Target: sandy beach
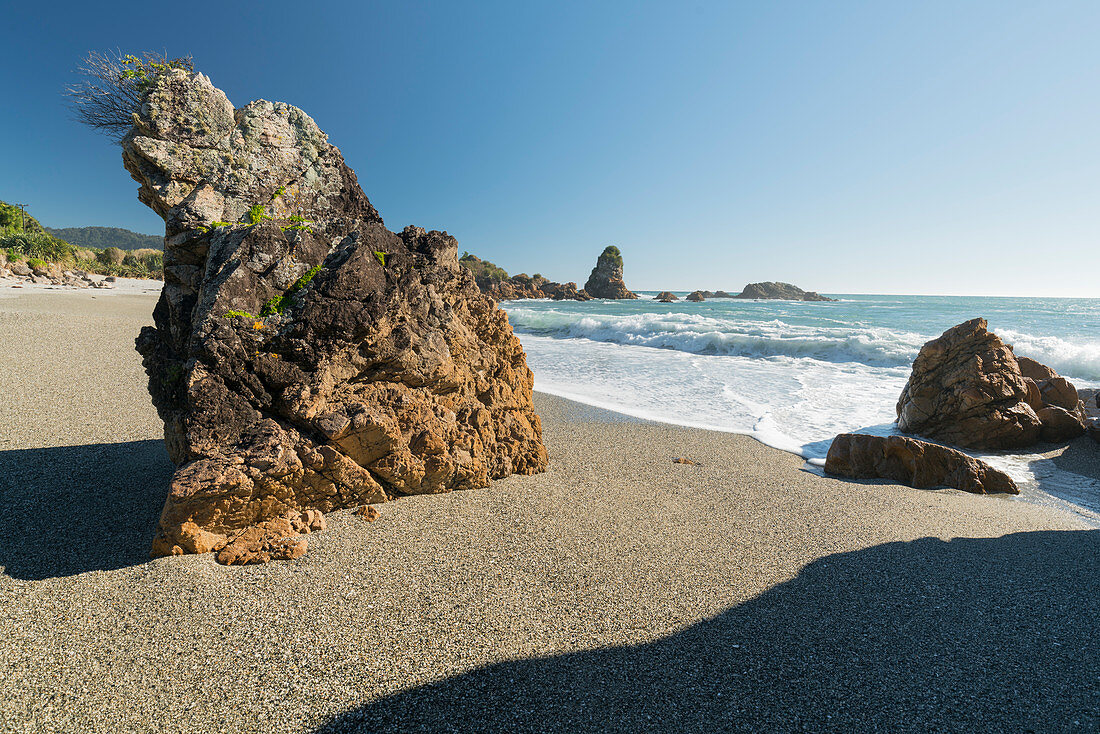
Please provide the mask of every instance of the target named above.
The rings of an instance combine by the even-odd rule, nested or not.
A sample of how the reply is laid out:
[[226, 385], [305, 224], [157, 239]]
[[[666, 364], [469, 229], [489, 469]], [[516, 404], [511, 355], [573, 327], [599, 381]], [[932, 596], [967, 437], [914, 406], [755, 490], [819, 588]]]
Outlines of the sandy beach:
[[[537, 393], [551, 462], [548, 474], [497, 481], [490, 489], [408, 498], [384, 505], [374, 524], [346, 512], [334, 513], [301, 561], [223, 568], [209, 555], [148, 560], [149, 545], [172, 469], [133, 340], [150, 315], [156, 296], [97, 292], [5, 293], [0, 303], [0, 503], [5, 519], [0, 548], [0, 730], [7, 732], [617, 731], [862, 730], [1090, 731], [1100, 729], [1100, 534], [1069, 513], [1008, 498], [838, 481], [803, 471], [801, 459], [740, 436], [644, 422]], [[689, 456], [698, 466], [672, 464], [674, 456]]]

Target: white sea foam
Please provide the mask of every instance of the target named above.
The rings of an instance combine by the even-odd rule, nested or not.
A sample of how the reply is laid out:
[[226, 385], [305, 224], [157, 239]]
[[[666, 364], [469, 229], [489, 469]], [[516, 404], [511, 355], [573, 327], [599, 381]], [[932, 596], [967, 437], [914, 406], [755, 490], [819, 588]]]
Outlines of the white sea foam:
[[1012, 344], [1016, 354], [1029, 357], [1049, 366], [1061, 374], [1091, 382], [1100, 381], [1100, 341], [1078, 341], [1070, 342], [1054, 336], [1037, 336], [1008, 329], [1002, 329], [997, 332], [1007, 342]]
[[832, 362], [859, 362], [871, 365], [896, 367], [909, 364], [919, 348], [927, 339], [916, 333], [892, 331], [886, 328], [789, 324], [781, 320], [755, 321], [710, 317], [696, 314], [660, 313], [578, 315], [565, 311], [514, 307], [509, 309], [509, 315], [517, 331], [538, 335], [565, 338], [582, 338], [619, 344], [670, 349], [699, 354], [750, 357], [803, 357]]
[[[753, 436], [768, 445], [803, 456], [810, 465], [821, 465], [832, 438], [839, 432], [895, 433], [895, 405], [920, 346], [949, 326], [991, 309], [991, 326], [1021, 353], [1049, 364], [1084, 387], [1100, 386], [1100, 344], [1075, 331], [1062, 303], [1036, 314], [1032, 303], [1022, 328], [997, 327], [1014, 315], [1005, 304], [946, 299], [926, 303], [905, 297], [888, 297], [831, 304], [803, 304], [731, 301], [670, 305], [649, 302], [533, 303], [529, 301], [506, 304], [509, 316], [526, 350], [539, 390], [646, 419]], [[1100, 483], [1063, 471], [1036, 458], [993, 456], [990, 460], [1014, 476], [1028, 499], [1074, 507], [1100, 523]], [[1076, 321], [1087, 322], [1100, 312], [1100, 303], [1085, 302]], [[1057, 335], [1036, 337], [1037, 330], [1050, 330]]]

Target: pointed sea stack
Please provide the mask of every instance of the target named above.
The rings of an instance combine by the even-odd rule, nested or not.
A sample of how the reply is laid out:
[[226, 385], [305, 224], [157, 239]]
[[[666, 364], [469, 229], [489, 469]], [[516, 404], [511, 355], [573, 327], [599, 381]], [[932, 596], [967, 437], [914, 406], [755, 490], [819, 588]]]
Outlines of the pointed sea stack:
[[621, 253], [617, 247], [612, 245], [605, 248], [592, 271], [585, 286], [584, 291], [593, 298], [614, 299], [635, 299], [639, 297], [625, 286], [623, 260]]
[[[456, 240], [445, 233], [407, 226], [399, 235], [387, 229], [341, 155], [307, 114], [287, 104], [257, 101], [238, 109], [202, 75], [176, 69], [158, 76], [123, 144], [124, 166], [141, 185], [138, 198], [165, 219], [165, 284], [150, 326], [137, 339], [171, 458], [177, 465], [152, 549], [155, 556], [223, 550], [243, 529], [258, 528], [256, 559], [296, 557], [305, 546], [284, 547], [279, 536], [320, 527], [317, 513], [385, 501], [387, 497], [484, 487], [494, 478], [544, 471], [549, 463], [532, 401], [532, 374], [504, 313], [479, 291], [472, 275], [458, 264]], [[253, 560], [228, 551], [233, 563]]]

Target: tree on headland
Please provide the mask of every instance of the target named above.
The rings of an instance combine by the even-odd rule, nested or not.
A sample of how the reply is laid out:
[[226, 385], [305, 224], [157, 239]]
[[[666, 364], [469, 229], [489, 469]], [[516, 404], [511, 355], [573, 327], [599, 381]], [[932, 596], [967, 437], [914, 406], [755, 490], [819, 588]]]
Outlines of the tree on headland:
[[133, 123], [133, 114], [138, 112], [159, 74], [178, 68], [193, 71], [192, 57], [170, 59], [164, 53], [146, 52], [141, 57], [117, 52], [111, 53], [93, 52], [83, 59], [77, 71], [84, 79], [65, 90], [71, 101], [71, 107], [78, 121], [119, 141], [127, 134]]

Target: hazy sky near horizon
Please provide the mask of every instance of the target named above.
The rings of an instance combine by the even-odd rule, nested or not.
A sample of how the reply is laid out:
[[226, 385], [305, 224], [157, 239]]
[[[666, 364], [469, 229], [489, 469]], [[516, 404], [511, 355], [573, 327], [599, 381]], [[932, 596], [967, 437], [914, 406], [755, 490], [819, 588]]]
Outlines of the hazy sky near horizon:
[[63, 93], [80, 58], [92, 50], [163, 50], [173, 56], [189, 54], [238, 107], [257, 98], [287, 101], [308, 112], [341, 150], [391, 230], [410, 224], [450, 231], [465, 249], [508, 269], [583, 283], [603, 246], [616, 243], [625, 255], [627, 284], [634, 289], [738, 289], [749, 281], [782, 280], [823, 292], [1100, 296], [1096, 257], [1100, 231], [1100, 43], [1100, 2], [731, 2], [727, 3], [411, 2], [218, 3], [201, 1], [159, 6], [63, 2], [11, 5], [0, 38], [5, 108], [0, 116], [0, 200], [30, 204], [29, 211], [49, 226], [105, 225], [161, 234], [162, 221], [139, 202], [116, 145], [71, 120]]

